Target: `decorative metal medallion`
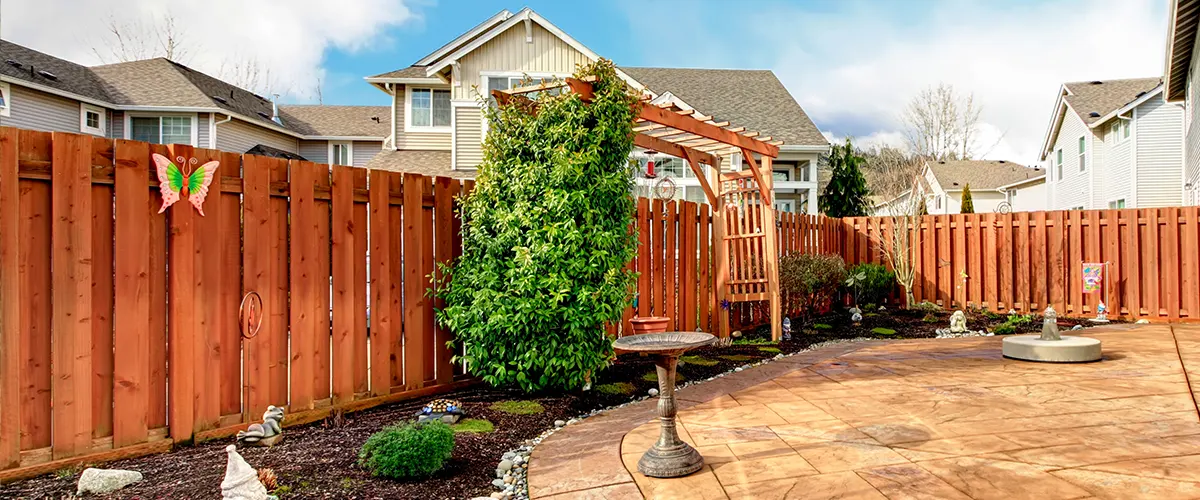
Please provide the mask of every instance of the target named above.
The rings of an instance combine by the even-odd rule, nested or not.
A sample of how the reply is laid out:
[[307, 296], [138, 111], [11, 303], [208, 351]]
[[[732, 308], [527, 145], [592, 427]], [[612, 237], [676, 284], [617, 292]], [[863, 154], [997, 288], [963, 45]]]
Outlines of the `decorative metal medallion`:
[[239, 325], [242, 337], [248, 339], [255, 337], [261, 327], [264, 310], [261, 296], [255, 291], [250, 291], [242, 299], [239, 309], [239, 314], [240, 318]]

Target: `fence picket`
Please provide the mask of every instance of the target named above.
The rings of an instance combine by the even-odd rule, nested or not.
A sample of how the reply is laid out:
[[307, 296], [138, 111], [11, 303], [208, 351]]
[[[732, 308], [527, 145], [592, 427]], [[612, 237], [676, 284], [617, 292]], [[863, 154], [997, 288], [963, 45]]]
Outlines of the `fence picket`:
[[6, 409], [0, 415], [0, 469], [14, 468], [20, 465], [21, 437], [21, 400], [20, 396], [21, 362], [21, 327], [22, 321], [20, 267], [20, 195], [18, 172], [19, 133], [17, 129], [2, 127], [0, 131], [0, 207], [6, 207], [0, 214], [0, 408]]

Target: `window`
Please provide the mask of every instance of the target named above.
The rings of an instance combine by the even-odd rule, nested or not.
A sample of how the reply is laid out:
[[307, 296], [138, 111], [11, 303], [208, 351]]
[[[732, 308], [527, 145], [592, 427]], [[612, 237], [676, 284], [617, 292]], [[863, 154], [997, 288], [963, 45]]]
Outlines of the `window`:
[[329, 163], [335, 165], [352, 166], [353, 154], [353, 144], [349, 142], [331, 142], [329, 148]]
[[105, 119], [105, 113], [103, 109], [92, 105], [81, 103], [81, 121], [80, 128], [82, 132], [101, 136], [105, 135], [106, 126]]
[[1055, 179], [1061, 181], [1063, 177], [1063, 152], [1061, 148], [1056, 151]]
[[800, 181], [805, 182], [810, 182], [812, 179], [812, 175], [811, 173], [812, 167], [811, 163], [807, 163], [799, 168], [800, 176]]
[[1079, 171], [1082, 172], [1086, 170], [1086, 139], [1083, 135], [1078, 139], [1079, 143]]
[[791, 171], [787, 169], [773, 169], [773, 181], [778, 182], [785, 182], [791, 180]]
[[10, 88], [9, 84], [0, 82], [0, 116], [9, 116], [11, 100]]
[[1119, 199], [1115, 200], [1109, 202], [1108, 205], [1110, 209], [1122, 209], [1126, 208], [1126, 199]]
[[130, 121], [130, 139], [158, 144], [183, 144], [194, 145], [193, 140], [193, 116], [131, 116]]
[[1121, 120], [1123, 132], [1123, 139], [1128, 139], [1130, 135], [1130, 130], [1131, 126], [1130, 124], [1131, 120]]
[[[527, 77], [524, 75], [517, 76], [506, 75], [502, 76], [486, 76], [486, 88], [487, 96], [490, 102], [494, 103], [494, 99], [490, 96], [493, 90], [507, 90], [520, 87], [524, 85], [535, 85], [541, 83], [549, 83], [554, 81], [556, 77], [551, 76], [543, 77]], [[558, 95], [563, 88], [559, 87], [545, 91], [551, 95]], [[539, 92], [530, 92], [522, 94], [530, 98], [535, 98]]]
[[935, 208], [937, 209], [941, 209], [942, 207], [942, 196], [938, 195], [936, 196], [935, 197]]
[[409, 91], [409, 126], [415, 128], [419, 127], [432, 128], [440, 127], [445, 128], [450, 127], [452, 110], [451, 106], [450, 91], [443, 89], [416, 88]]
[[794, 205], [796, 200], [782, 200], [776, 199], [774, 202], [774, 209], [776, 212], [780, 212], [795, 213]]
[[1129, 138], [1130, 132], [1130, 121], [1125, 119], [1119, 118], [1111, 124], [1108, 135], [1110, 142], [1115, 144], [1123, 141]]

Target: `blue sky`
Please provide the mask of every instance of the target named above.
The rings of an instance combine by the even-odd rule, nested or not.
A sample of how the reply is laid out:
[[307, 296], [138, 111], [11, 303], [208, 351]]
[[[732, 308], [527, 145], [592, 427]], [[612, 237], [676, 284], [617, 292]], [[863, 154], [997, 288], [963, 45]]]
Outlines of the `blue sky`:
[[1168, 0], [1017, 0], [679, 1], [651, 0], [499, 2], [472, 0], [207, 0], [198, 3], [160, 0], [37, 0], [0, 3], [0, 36], [85, 65], [103, 62], [93, 49], [103, 42], [108, 20], [152, 26], [168, 13], [181, 21], [191, 53], [185, 64], [220, 77], [231, 61], [251, 60], [268, 69], [271, 92], [282, 93], [284, 102], [313, 102], [318, 79], [326, 104], [387, 104], [387, 96], [363, 82], [361, 77], [405, 67], [500, 10], [517, 11], [527, 5], [597, 53], [622, 65], [772, 69], [823, 132], [836, 141], [848, 135], [868, 144], [903, 144], [901, 114], [907, 102], [922, 89], [942, 82], [973, 96], [983, 109], [976, 152], [987, 158], [1035, 164], [1059, 86], [1064, 82], [1162, 75]]

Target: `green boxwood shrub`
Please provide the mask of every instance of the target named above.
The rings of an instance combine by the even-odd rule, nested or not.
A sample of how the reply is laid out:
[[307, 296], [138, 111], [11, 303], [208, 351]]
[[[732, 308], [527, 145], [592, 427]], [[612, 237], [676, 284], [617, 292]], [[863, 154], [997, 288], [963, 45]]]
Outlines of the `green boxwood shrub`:
[[376, 476], [397, 479], [420, 478], [427, 477], [439, 471], [451, 456], [455, 442], [454, 430], [439, 420], [419, 425], [409, 423], [388, 427], [370, 436], [363, 446], [359, 454], [359, 464]]
[[801, 314], [809, 318], [831, 301], [846, 279], [846, 270], [844, 261], [839, 255], [791, 253], [782, 257], [779, 263], [779, 277], [781, 289], [790, 301], [795, 301], [800, 307]]
[[636, 233], [628, 230], [634, 214], [633, 181], [627, 160], [633, 146], [633, 126], [639, 95], [630, 91], [610, 61], [601, 60], [579, 68], [576, 78], [594, 77], [592, 102], [585, 104], [577, 93], [540, 93], [536, 98], [536, 113], [518, 98], [508, 105], [484, 107], [489, 126], [474, 189], [461, 201], [463, 253], [433, 286], [447, 305], [437, 313], [441, 325], [456, 333], [454, 343], [466, 349], [457, 359], [468, 363], [472, 374], [495, 386], [515, 385], [526, 391], [579, 388], [594, 377], [613, 355], [612, 340], [605, 333], [604, 324], [621, 319], [622, 311], [631, 304], [635, 274], [625, 267], [636, 255]]
[[858, 304], [869, 304], [862, 310], [867, 311], [875, 309], [874, 305], [888, 297], [896, 283], [895, 274], [882, 264], [870, 263], [862, 263], [851, 268], [846, 272], [853, 282], [850, 288]]
[[1015, 327], [1009, 323], [1005, 323], [994, 327], [993, 332], [998, 335], [1011, 334], [1015, 333], [1016, 331]]

